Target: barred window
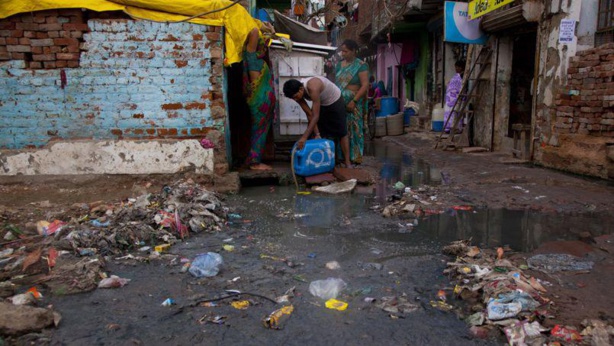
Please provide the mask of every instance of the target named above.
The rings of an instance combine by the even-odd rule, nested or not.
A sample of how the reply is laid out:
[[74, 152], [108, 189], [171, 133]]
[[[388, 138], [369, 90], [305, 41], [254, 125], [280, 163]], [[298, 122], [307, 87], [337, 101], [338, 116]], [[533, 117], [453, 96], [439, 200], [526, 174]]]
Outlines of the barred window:
[[595, 45], [598, 46], [610, 42], [614, 42], [614, 0], [599, 0], [599, 9], [597, 21], [597, 31], [595, 37]]

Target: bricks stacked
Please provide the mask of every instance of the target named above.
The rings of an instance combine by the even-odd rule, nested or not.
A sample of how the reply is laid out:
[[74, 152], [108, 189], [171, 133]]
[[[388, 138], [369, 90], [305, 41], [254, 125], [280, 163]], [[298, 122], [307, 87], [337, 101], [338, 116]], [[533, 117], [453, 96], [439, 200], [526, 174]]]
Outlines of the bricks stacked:
[[614, 137], [614, 43], [609, 43], [599, 47], [579, 52], [571, 58], [568, 70], [568, 81], [566, 87], [556, 96], [555, 107], [551, 110], [556, 116], [555, 126], [560, 133], [570, 133], [587, 134], [604, 137]]
[[83, 12], [79, 9], [63, 9], [34, 12], [16, 15], [0, 21], [0, 61], [13, 60], [25, 60], [28, 68], [35, 69], [72, 68], [79, 66], [80, 49], [83, 33], [88, 31], [88, 26], [84, 21]]

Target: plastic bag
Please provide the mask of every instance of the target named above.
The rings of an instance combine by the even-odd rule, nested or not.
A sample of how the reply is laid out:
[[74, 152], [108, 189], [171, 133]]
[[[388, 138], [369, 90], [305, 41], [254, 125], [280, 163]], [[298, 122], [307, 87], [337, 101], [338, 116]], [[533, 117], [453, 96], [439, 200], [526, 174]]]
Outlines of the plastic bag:
[[493, 320], [500, 320], [514, 317], [519, 314], [522, 310], [522, 304], [518, 302], [503, 303], [493, 300], [488, 303], [487, 309], [488, 315], [488, 319]]
[[115, 275], [112, 275], [109, 277], [101, 280], [98, 285], [98, 288], [116, 288], [125, 286], [131, 279], [121, 278]]
[[217, 275], [220, 267], [223, 262], [222, 256], [216, 253], [212, 252], [207, 253], [198, 255], [192, 262], [190, 266], [189, 271], [192, 275], [198, 278], [205, 277], [212, 277]]
[[528, 294], [525, 292], [515, 291], [499, 294], [499, 298], [494, 300], [496, 302], [505, 304], [506, 303], [516, 302], [521, 304], [522, 311], [532, 311], [539, 307], [541, 304], [535, 300]]
[[311, 282], [309, 286], [309, 292], [313, 295], [322, 299], [327, 300], [331, 299], [336, 298], [341, 291], [347, 287], [347, 285], [342, 279], [338, 278], [329, 278], [325, 280], [319, 280]]

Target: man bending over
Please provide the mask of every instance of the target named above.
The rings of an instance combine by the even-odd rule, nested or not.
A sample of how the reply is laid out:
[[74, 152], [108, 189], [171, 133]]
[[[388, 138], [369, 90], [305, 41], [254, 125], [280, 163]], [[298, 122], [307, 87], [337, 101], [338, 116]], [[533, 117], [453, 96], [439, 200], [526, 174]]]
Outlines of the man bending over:
[[[307, 116], [308, 120], [308, 127], [297, 143], [297, 147], [301, 150], [304, 146], [306, 141], [313, 133], [315, 138], [323, 137], [328, 138], [338, 139], [343, 156], [344, 163], [347, 168], [351, 168], [351, 164], [349, 154], [349, 144], [347, 132], [347, 125], [345, 105], [339, 88], [327, 79], [323, 77], [316, 76], [300, 80], [292, 79], [285, 82], [283, 88], [283, 92], [285, 96], [294, 100], [298, 103]], [[312, 107], [310, 110], [306, 100], [312, 101]]]

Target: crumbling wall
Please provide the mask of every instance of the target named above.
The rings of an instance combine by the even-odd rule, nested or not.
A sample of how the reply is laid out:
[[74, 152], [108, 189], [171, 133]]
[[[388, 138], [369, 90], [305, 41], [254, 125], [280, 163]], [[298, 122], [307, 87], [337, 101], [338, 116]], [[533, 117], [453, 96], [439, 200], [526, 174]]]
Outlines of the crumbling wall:
[[[574, 56], [577, 48], [576, 41], [569, 44], [559, 43], [559, 31], [561, 20], [568, 19], [579, 20], [581, 9], [581, 0], [555, 0], [545, 2], [545, 9], [543, 17], [539, 24], [538, 35], [540, 53], [537, 93], [535, 115], [534, 138], [538, 139], [540, 145], [558, 145], [558, 137], [554, 129], [555, 120], [549, 110], [553, 106], [556, 90], [566, 83], [566, 71], [569, 57]], [[539, 146], [536, 146], [535, 159], [540, 160]]]
[[184, 23], [168, 24], [127, 19], [89, 19], [80, 9], [44, 11], [13, 16], [0, 21], [0, 149], [38, 148], [55, 141], [82, 139], [91, 140], [117, 140], [199, 139], [207, 135], [216, 146], [216, 169], [222, 173], [227, 170], [224, 139], [225, 111], [222, 89], [222, 65], [221, 28]]
[[[576, 0], [556, 0], [546, 3], [545, 15], [540, 22], [538, 39], [540, 48], [539, 73], [536, 101], [534, 132], [534, 160], [543, 165], [576, 173], [607, 178], [613, 175], [611, 163], [607, 158], [607, 148], [612, 139], [608, 132], [612, 131], [609, 115], [612, 111], [604, 108], [614, 92], [614, 87], [608, 89], [611, 78], [602, 73], [600, 65], [612, 69], [605, 51], [588, 50], [595, 27], [594, 22], [597, 2], [593, 0], [582, 1]], [[573, 19], [579, 22], [574, 41], [566, 44], [559, 42], [559, 28], [562, 19]]]
[[560, 88], [560, 92], [556, 94], [555, 105], [550, 109], [551, 116], [555, 117], [554, 129], [560, 138], [558, 146], [545, 147], [542, 156], [542, 163], [549, 166], [572, 170], [578, 173], [597, 176], [605, 178], [614, 178], [614, 166], [612, 158], [608, 159], [608, 151], [614, 149], [614, 42], [595, 48], [579, 52], [570, 59], [567, 75], [567, 84]]

